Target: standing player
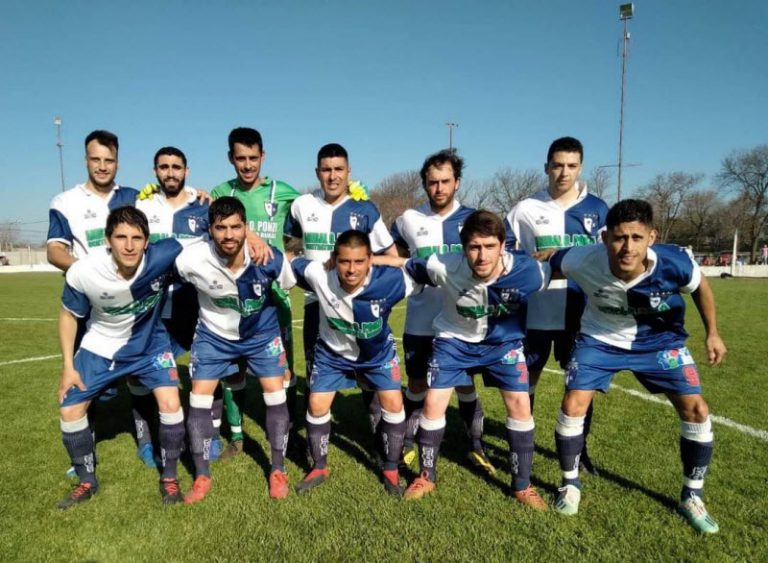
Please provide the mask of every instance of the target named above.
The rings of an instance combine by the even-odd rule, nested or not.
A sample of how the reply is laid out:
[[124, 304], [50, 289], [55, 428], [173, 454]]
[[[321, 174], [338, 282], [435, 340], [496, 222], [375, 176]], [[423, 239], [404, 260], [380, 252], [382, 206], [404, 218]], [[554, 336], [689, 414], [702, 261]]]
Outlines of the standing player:
[[[86, 412], [91, 401], [105, 389], [126, 375], [134, 375], [144, 385], [153, 391], [160, 413], [159, 439], [163, 467], [160, 485], [164, 505], [181, 501], [176, 474], [177, 462], [183, 446], [185, 432], [178, 390], [178, 376], [169, 338], [160, 316], [163, 297], [173, 263], [182, 246], [174, 240], [163, 241], [147, 250], [149, 232], [147, 220], [143, 213], [128, 205], [111, 211], [107, 217], [105, 234], [108, 252], [95, 250], [88, 256], [72, 264], [67, 271], [59, 320], [59, 332], [63, 361], [59, 392], [62, 438], [80, 482], [73, 492], [58, 504], [58, 508], [67, 509], [93, 497], [99, 487], [95, 472], [95, 447]], [[75, 355], [75, 342], [78, 319], [90, 317], [87, 330]]]
[[713, 436], [708, 406], [702, 396], [697, 366], [685, 345], [687, 334], [684, 328], [685, 302], [681, 293], [691, 293], [706, 330], [705, 345], [710, 365], [719, 365], [727, 350], [717, 331], [714, 295], [688, 250], [673, 245], [655, 244], [652, 209], [646, 201], [624, 200], [612, 207], [607, 217], [607, 228], [602, 236], [604, 244], [558, 251], [550, 260], [554, 272], [559, 271], [582, 286], [588, 298], [579, 336], [567, 369], [565, 394], [554, 434], [564, 481], [555, 505], [558, 511], [567, 515], [577, 514], [581, 495], [581, 485], [578, 478], [579, 456], [582, 450], [584, 418], [595, 391], [607, 392], [614, 373], [628, 368], [651, 393], [664, 393], [675, 407], [680, 418], [681, 431], [680, 446], [684, 477], [679, 510], [694, 528], [701, 533], [716, 533], [719, 527], [706, 511], [702, 498], [703, 482], [713, 453]]
[[271, 448], [272, 466], [269, 478], [269, 493], [272, 498], [285, 498], [288, 494], [288, 485], [284, 465], [284, 458], [288, 440], [289, 420], [283, 377], [286, 367], [285, 353], [280, 335], [275, 298], [270, 288], [275, 281], [286, 289], [295, 283], [288, 263], [279, 251], [274, 250], [274, 259], [266, 265], [256, 266], [245, 251], [246, 221], [245, 208], [237, 198], [222, 197], [212, 203], [209, 210], [210, 242], [201, 242], [185, 250], [175, 262], [180, 278], [196, 287], [200, 304], [200, 316], [191, 350], [190, 373], [192, 381], [188, 427], [196, 475], [192, 489], [185, 497], [185, 503], [190, 504], [203, 500], [212, 487], [209, 465], [211, 444], [214, 436], [212, 412], [213, 394], [221, 377], [227, 376], [242, 357], [250, 369], [259, 378], [266, 406], [266, 429]]
[[[603, 229], [608, 208], [603, 200], [587, 192], [587, 186], [577, 181], [582, 169], [583, 157], [583, 146], [577, 139], [570, 137], [556, 139], [549, 147], [545, 168], [548, 178], [548, 188], [520, 202], [511, 210], [506, 219], [507, 237], [507, 249], [519, 248], [538, 258], [544, 259], [560, 248], [595, 244], [599, 232]], [[547, 362], [553, 345], [555, 358], [564, 370], [568, 361], [584, 306], [584, 295], [574, 283], [559, 279], [551, 281], [548, 289], [531, 296], [528, 307], [525, 350], [530, 376], [531, 409], [533, 409], [536, 385]], [[590, 474], [598, 474], [588, 456], [586, 444], [580, 462]], [[591, 420], [592, 408], [590, 404], [585, 431], [586, 437]]]
[[499, 388], [507, 411], [506, 425], [512, 476], [511, 489], [516, 500], [535, 509], [545, 510], [547, 506], [530, 483], [530, 477], [534, 448], [534, 422], [530, 409], [528, 390], [528, 375], [523, 348], [524, 326], [523, 311], [530, 295], [546, 287], [550, 272], [523, 252], [509, 253], [504, 251], [505, 229], [501, 220], [491, 212], [480, 210], [474, 212], [465, 219], [461, 234], [463, 253], [435, 254], [426, 259], [414, 258], [402, 263], [416, 282], [442, 287], [442, 307], [434, 322], [435, 334], [427, 378], [429, 387], [417, 434], [421, 473], [404, 492], [407, 500], [418, 499], [435, 490], [437, 460], [446, 425], [445, 415], [454, 387], [472, 385], [472, 374], [480, 372], [486, 385]]
[[[392, 225], [392, 237], [403, 255], [426, 258], [433, 254], [462, 251], [460, 233], [463, 222], [474, 210], [461, 205], [456, 197], [460, 185], [464, 163], [455, 151], [444, 150], [427, 157], [419, 173], [429, 201], [415, 209], [406, 210]], [[423, 291], [409, 296], [403, 340], [408, 385], [404, 399], [407, 421], [404, 462], [410, 464], [416, 453], [412, 449], [427, 390], [427, 371], [434, 336], [433, 321], [439, 312], [442, 304], [441, 290], [427, 285]], [[474, 465], [492, 474], [495, 469], [485, 454], [482, 446], [483, 412], [474, 385], [457, 387], [460, 413], [471, 442], [469, 458]]]
[[[261, 169], [265, 155], [261, 134], [254, 129], [241, 127], [231, 130], [228, 139], [228, 157], [236, 172], [236, 177], [215, 187], [211, 194], [214, 199], [229, 195], [240, 200], [245, 207], [249, 229], [274, 247], [283, 250], [282, 228], [292, 202], [300, 195], [296, 190], [284, 182], [261, 176]], [[245, 371], [224, 384], [224, 397], [227, 418], [232, 430], [232, 441], [222, 455], [224, 459], [239, 454], [243, 449], [242, 413], [245, 385]], [[293, 367], [293, 345], [291, 308], [289, 294], [276, 285], [272, 290], [277, 307], [282, 339], [287, 351], [288, 363], [286, 373], [286, 382], [289, 413], [293, 416], [296, 397], [296, 382]]]
[[299, 285], [314, 292], [319, 298], [319, 335], [309, 382], [310, 392], [306, 417], [308, 441], [314, 463], [312, 469], [297, 487], [297, 493], [305, 493], [324, 482], [328, 477], [327, 459], [331, 428], [331, 406], [337, 391], [355, 386], [356, 382], [377, 392], [382, 411], [381, 421], [377, 429], [384, 456], [382, 481], [387, 492], [397, 496], [402, 494], [397, 466], [402, 450], [405, 427], [405, 413], [402, 400], [400, 370], [393, 336], [388, 324], [388, 318], [394, 305], [414, 290], [412, 283], [400, 268], [372, 267], [373, 255], [369, 236], [364, 232], [349, 230], [337, 236], [332, 257], [332, 271], [326, 271], [323, 262], [296, 258], [292, 263]]
[[[351, 198], [348, 191], [351, 169], [346, 149], [339, 144], [331, 143], [323, 146], [318, 152], [316, 174], [322, 188], [322, 197], [311, 194], [302, 195], [293, 202], [285, 222], [284, 231], [286, 237], [301, 238], [305, 258], [325, 262], [330, 258], [338, 236], [350, 229], [369, 234], [372, 251], [377, 254], [385, 253], [393, 256], [397, 255], [392, 238], [381, 218], [377, 207], [370, 201], [358, 201]], [[318, 337], [320, 306], [317, 298], [311, 291], [305, 294], [305, 308], [303, 328], [303, 339], [307, 372], [311, 374], [315, 347]], [[381, 415], [376, 393], [362, 384], [363, 398], [370, 415], [374, 432]]]

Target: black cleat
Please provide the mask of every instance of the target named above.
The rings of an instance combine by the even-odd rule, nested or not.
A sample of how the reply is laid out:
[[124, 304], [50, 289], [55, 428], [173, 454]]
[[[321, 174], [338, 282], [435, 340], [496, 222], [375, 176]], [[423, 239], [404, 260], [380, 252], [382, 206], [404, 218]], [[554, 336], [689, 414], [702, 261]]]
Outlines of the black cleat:
[[329, 473], [329, 468], [324, 468], [322, 469], [312, 469], [305, 477], [305, 478], [296, 485], [296, 490], [297, 494], [305, 494], [316, 487], [320, 485], [328, 479]]
[[56, 505], [59, 510], [66, 510], [76, 505], [89, 500], [98, 492], [98, 485], [91, 483], [81, 483], [75, 487], [71, 493]]
[[170, 505], [183, 502], [183, 496], [180, 490], [178, 480], [174, 478], [160, 479], [160, 490], [162, 497], [162, 501], [163, 505]]

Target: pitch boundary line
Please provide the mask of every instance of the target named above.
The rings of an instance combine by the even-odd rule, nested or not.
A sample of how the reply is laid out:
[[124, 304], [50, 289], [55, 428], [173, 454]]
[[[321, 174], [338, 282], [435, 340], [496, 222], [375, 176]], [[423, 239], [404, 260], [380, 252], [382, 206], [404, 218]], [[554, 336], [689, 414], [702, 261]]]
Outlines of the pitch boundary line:
[[0, 362], [0, 366], [3, 366], [15, 364], [32, 362], [60, 358], [61, 356], [60, 354], [51, 355], [45, 356], [35, 357], [13, 360]]
[[[715, 422], [766, 442], [768, 442], [768, 431], [763, 430], [739, 423], [726, 417], [713, 414], [710, 414], [710, 419]], [[634, 397], [650, 402], [673, 408], [673, 406], [666, 397], [652, 395], [648, 393], [632, 389], [625, 388], [617, 384], [611, 383], [610, 388], [615, 389]], [[545, 368], [543, 371], [554, 373], [562, 374], [562, 371]]]
[[21, 322], [38, 321], [52, 322], [59, 320], [55, 318], [27, 318], [23, 317], [21, 318], [0, 318], [0, 321], [7, 322]]

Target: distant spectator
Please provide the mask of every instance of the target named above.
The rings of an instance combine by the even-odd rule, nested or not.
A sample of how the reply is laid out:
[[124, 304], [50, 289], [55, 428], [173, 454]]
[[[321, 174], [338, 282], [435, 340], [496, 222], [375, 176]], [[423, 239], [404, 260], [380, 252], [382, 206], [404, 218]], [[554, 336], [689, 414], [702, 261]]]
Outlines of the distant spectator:
[[761, 248], [761, 264], [766, 265], [768, 264], [768, 244], [764, 244]]

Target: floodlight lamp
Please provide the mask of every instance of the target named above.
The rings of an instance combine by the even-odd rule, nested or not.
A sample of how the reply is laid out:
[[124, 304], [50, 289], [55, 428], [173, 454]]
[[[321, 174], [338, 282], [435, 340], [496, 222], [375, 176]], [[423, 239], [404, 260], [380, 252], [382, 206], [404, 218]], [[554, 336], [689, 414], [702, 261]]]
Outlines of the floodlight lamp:
[[619, 8], [620, 14], [620, 19], [622, 20], [631, 19], [634, 14], [634, 3], [621, 4]]
[[54, 119], [54, 125], [58, 126], [62, 125], [62, 121], [61, 117], [57, 116]]

